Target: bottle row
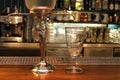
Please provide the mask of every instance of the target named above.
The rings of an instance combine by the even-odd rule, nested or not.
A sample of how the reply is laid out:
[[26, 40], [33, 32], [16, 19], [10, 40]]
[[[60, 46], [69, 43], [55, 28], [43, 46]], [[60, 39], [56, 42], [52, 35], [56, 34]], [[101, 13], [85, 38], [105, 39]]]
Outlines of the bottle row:
[[109, 13], [105, 13], [93, 12], [95, 13], [91, 12], [81, 12], [76, 11], [72, 12], [62, 12], [64, 13], [60, 12], [62, 13], [58, 12], [54, 14], [54, 12], [51, 17], [54, 21], [60, 21], [67, 22], [65, 21], [79, 22], [94, 22], [109, 23], [118, 23], [119, 21], [119, 15], [117, 13], [113, 13], [107, 14]]
[[120, 10], [120, 1], [118, 0], [57, 0], [56, 8], [70, 10]]
[[109, 36], [110, 32], [110, 29], [105, 27], [97, 27], [99, 28], [94, 27], [93, 28], [89, 28], [88, 33], [87, 31], [87, 35], [86, 42], [89, 43], [110, 43], [110, 34]]

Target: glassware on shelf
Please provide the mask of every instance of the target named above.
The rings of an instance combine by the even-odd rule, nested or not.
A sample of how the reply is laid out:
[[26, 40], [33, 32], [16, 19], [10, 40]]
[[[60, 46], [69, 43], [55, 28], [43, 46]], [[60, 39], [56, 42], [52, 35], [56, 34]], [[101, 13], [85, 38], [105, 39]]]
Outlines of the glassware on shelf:
[[38, 31], [39, 35], [39, 42], [40, 48], [41, 58], [40, 62], [32, 67], [32, 71], [39, 74], [40, 73], [46, 73], [53, 72], [55, 70], [55, 66], [54, 66], [46, 61], [47, 47], [46, 41], [48, 33], [47, 17], [49, 13], [50, 14], [54, 8], [56, 3], [56, 0], [25, 0], [26, 6], [30, 11], [30, 13], [34, 15], [36, 18], [37, 16], [37, 19], [35, 23], [34, 21], [35, 30]]
[[84, 27], [67, 27], [65, 28], [66, 38], [66, 42], [68, 50], [69, 53], [71, 58], [72, 58], [72, 62], [73, 62], [72, 66], [68, 67], [66, 70], [66, 72], [71, 73], [82, 73], [83, 71], [83, 69], [79, 67], [78, 68], [77, 62], [77, 58], [80, 54], [81, 52], [82, 54], [82, 50], [83, 46], [82, 46], [84, 41], [85, 41], [87, 35], [86, 32], [86, 28]]

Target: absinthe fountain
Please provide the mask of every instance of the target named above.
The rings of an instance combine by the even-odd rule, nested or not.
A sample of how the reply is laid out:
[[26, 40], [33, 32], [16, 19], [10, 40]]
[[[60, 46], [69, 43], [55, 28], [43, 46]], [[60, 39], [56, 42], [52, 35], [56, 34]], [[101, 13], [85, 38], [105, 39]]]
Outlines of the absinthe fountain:
[[49, 14], [51, 13], [55, 6], [56, 2], [56, 0], [25, 0], [26, 6], [30, 11], [30, 13], [36, 16], [37, 16], [37, 20], [34, 22], [35, 30], [38, 31], [39, 35], [39, 41], [40, 49], [41, 57], [40, 62], [32, 67], [32, 71], [39, 74], [40, 73], [46, 73], [53, 72], [55, 70], [55, 66], [51, 64], [47, 63], [46, 59], [47, 47], [46, 39], [48, 34], [48, 30], [47, 26], [46, 22], [47, 24], [47, 19], [46, 21], [48, 14]]

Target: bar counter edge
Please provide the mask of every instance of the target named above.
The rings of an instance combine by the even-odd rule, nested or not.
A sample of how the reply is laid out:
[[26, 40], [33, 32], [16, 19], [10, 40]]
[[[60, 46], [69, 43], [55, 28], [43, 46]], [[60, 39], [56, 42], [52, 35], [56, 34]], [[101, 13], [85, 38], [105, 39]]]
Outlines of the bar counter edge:
[[[0, 43], [0, 48], [39, 48], [39, 43]], [[120, 47], [120, 44], [115, 43], [105, 44], [100, 43], [94, 44], [85, 43], [84, 45], [83, 43], [83, 47], [86, 47], [84, 48], [89, 47]], [[65, 43], [47, 43], [47, 46], [50, 47], [54, 47], [63, 48], [67, 47]]]

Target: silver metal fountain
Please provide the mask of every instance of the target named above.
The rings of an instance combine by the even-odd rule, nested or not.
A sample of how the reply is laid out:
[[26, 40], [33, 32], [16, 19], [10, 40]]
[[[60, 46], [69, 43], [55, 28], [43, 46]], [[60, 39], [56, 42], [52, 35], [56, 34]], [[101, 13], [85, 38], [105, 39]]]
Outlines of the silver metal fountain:
[[47, 15], [51, 13], [55, 6], [56, 2], [56, 0], [25, 0], [26, 6], [30, 11], [30, 13], [38, 17], [37, 18], [37, 19], [35, 23], [34, 22], [36, 30], [37, 31], [39, 32], [39, 36], [40, 40], [39, 38], [40, 43], [39, 41], [40, 49], [41, 57], [40, 62], [32, 67], [32, 71], [39, 74], [40, 73], [46, 73], [53, 72], [55, 70], [55, 66], [54, 66], [51, 64], [47, 63], [46, 58], [47, 49], [47, 45], [46, 41], [48, 33], [48, 28], [46, 22], [47, 24], [46, 20], [47, 22], [46, 18], [47, 20]]

